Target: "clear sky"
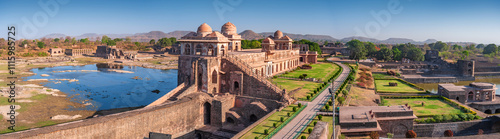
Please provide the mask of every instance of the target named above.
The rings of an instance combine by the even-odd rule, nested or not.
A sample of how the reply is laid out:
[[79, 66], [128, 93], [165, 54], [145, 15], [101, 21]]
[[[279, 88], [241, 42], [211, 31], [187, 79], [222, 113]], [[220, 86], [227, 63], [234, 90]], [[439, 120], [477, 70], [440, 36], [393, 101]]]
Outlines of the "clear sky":
[[[215, 30], [219, 30], [224, 23], [229, 21], [235, 24], [239, 32], [248, 29], [258, 32], [273, 32], [279, 30], [288, 33], [328, 35], [338, 39], [353, 36], [364, 36], [378, 39], [397, 38], [409, 38], [418, 41], [423, 41], [427, 39], [435, 39], [445, 41], [468, 41], [480, 43], [495, 43], [500, 44], [500, 1], [490, 0], [361, 0], [311, 0], [307, 1], [291, 0], [197, 0], [149, 1], [104, 0], [31, 0], [14, 1], [0, 1], [0, 26], [17, 25], [18, 36], [31, 39], [42, 37], [48, 34], [57, 33], [74, 36], [86, 33], [111, 34], [130, 34], [157, 31], [169, 32], [177, 30], [195, 31], [199, 25], [205, 22]], [[0, 37], [6, 38], [7, 34], [7, 29], [0, 29]], [[45, 6], [39, 3], [57, 3], [57, 5]], [[385, 16], [390, 14], [390, 19]]]

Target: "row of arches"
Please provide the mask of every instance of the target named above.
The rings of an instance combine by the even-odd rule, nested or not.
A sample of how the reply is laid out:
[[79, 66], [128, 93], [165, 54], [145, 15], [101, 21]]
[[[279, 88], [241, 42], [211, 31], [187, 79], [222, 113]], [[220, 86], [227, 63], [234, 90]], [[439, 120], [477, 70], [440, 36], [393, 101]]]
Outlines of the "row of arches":
[[[184, 55], [192, 55], [209, 56], [217, 56], [218, 52], [218, 51], [217, 47], [211, 44], [208, 44], [208, 46], [202, 46], [201, 44], [197, 44], [193, 51], [191, 50], [193, 50], [191, 46], [192, 45], [186, 44], [184, 46]], [[221, 48], [221, 54], [224, 55], [224, 45], [222, 45]]]
[[489, 109], [485, 110], [485, 112], [483, 113], [490, 114], [494, 114], [498, 113], [500, 113], [500, 107], [498, 110], [497, 108], [494, 112], [494, 113], [493, 112], [493, 111]]
[[[278, 63], [272, 65], [272, 73], [276, 73], [291, 69], [299, 65], [300, 60], [287, 60], [289, 61], [285, 61]], [[266, 66], [264, 66], [260, 68], [256, 68], [254, 72], [258, 75], [261, 76], [267, 76], [267, 73], [266, 75], [268, 68], [267, 70]]]
[[[253, 123], [257, 121], [258, 121], [259, 118], [254, 114], [251, 114], [248, 119], [248, 122]], [[231, 117], [227, 116], [226, 119], [226, 123], [231, 124], [237, 124], [235, 119], [234, 119]]]

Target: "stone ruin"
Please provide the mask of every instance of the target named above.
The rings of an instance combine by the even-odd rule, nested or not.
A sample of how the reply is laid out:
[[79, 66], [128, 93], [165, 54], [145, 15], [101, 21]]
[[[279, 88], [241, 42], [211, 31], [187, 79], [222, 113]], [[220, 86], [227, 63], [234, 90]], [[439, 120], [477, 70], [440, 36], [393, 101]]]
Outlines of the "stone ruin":
[[124, 59], [135, 60], [137, 57], [137, 51], [124, 51], [118, 48], [115, 47], [117, 46], [98, 46], [95, 55], [97, 57], [101, 57], [107, 59]]

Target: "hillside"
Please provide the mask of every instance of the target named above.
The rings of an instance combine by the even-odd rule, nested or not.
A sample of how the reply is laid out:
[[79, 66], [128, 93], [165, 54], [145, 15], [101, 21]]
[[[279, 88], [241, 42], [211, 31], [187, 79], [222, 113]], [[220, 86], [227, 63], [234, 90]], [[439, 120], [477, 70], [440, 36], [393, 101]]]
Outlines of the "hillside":
[[238, 34], [241, 35], [242, 39], [249, 40], [256, 40], [265, 38], [261, 35], [256, 33], [251, 30], [246, 30]]

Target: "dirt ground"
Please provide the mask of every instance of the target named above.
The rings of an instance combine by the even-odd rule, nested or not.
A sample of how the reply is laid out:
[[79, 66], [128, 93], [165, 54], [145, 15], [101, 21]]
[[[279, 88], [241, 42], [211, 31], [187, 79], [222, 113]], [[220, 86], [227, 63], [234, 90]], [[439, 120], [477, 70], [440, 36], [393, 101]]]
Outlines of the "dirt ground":
[[[350, 103], [349, 101], [349, 106], [378, 106], [378, 103], [377, 105], [376, 100], [380, 98], [379, 95], [375, 94], [373, 81], [370, 85], [369, 83], [367, 90], [366, 88], [362, 88], [357, 86], [356, 83], [353, 84], [349, 93], [349, 95], [351, 98]], [[359, 70], [358, 69], [358, 74], [356, 75], [356, 79], [359, 78], [359, 73], [363, 71]], [[360, 65], [360, 68], [370, 68], [370, 67], [362, 65]], [[372, 74], [371, 71], [367, 71], [367, 73]]]

